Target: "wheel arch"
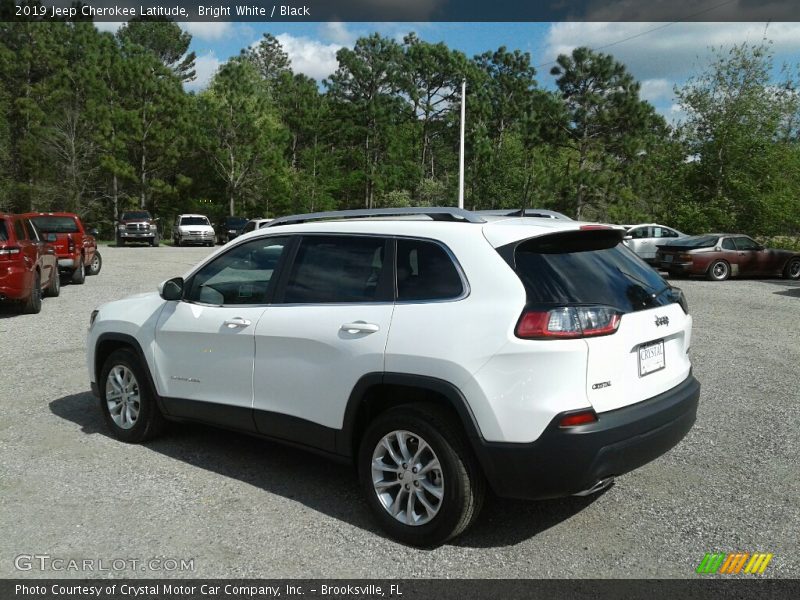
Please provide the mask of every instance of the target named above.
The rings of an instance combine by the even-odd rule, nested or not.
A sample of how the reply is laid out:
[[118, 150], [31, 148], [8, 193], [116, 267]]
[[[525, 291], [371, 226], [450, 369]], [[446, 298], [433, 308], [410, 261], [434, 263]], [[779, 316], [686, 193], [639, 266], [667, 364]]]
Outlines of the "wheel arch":
[[149, 364], [139, 342], [132, 336], [127, 334], [114, 332], [108, 332], [100, 335], [96, 341], [93, 362], [94, 378], [99, 390], [101, 383], [99, 379], [100, 373], [107, 358], [115, 351], [119, 349], [131, 349], [139, 360], [147, 378], [147, 382], [162, 414], [166, 414], [162, 400], [158, 393], [151, 372]]
[[336, 440], [337, 453], [347, 457], [357, 457], [359, 441], [368, 424], [377, 416], [388, 409], [407, 404], [427, 402], [441, 406], [451, 411], [467, 435], [473, 448], [482, 437], [477, 421], [463, 393], [450, 382], [429, 376], [401, 373], [371, 373], [364, 376], [356, 383], [347, 402], [342, 429]]

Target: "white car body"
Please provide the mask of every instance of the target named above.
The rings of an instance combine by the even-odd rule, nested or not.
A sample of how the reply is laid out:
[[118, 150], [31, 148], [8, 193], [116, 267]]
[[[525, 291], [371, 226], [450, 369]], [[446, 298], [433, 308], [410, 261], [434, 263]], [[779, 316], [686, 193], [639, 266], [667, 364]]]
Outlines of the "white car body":
[[[403, 240], [421, 245], [410, 253], [420, 262], [429, 241], [447, 251], [462, 282], [461, 293], [450, 299], [330, 303], [272, 302], [232, 305], [182, 300], [166, 300], [153, 292], [100, 306], [88, 335], [87, 358], [92, 388], [102, 396], [100, 374], [105, 357], [122, 342], [137, 346], [166, 416], [203, 420], [241, 429], [254, 420], [256, 433], [352, 458], [355, 441], [353, 414], [365, 402], [362, 389], [379, 380], [381, 387], [394, 384], [450, 397], [491, 485], [501, 495], [534, 498], [585, 492], [609, 478], [654, 458], [677, 442], [693, 424], [699, 388], [692, 376], [689, 356], [692, 322], [684, 304], [675, 300], [621, 314], [613, 334], [573, 339], [522, 339], [517, 325], [530, 302], [523, 282], [502, 253], [528, 240], [562, 234], [583, 240], [582, 223], [553, 219], [501, 218], [484, 221], [478, 218], [474, 223], [403, 219], [367, 219], [312, 222], [271, 226], [237, 237], [182, 277], [188, 283], [207, 267], [212, 271], [219, 257], [256, 240], [267, 248], [272, 238], [284, 248], [318, 236], [388, 240], [397, 253]], [[592, 473], [576, 472], [571, 481], [546, 483], [540, 492], [535, 480], [516, 490], [508, 469], [527, 470], [527, 459], [508, 461], [505, 454], [511, 447], [533, 451], [541, 444], [571, 444], [558, 419], [577, 413], [595, 415], [598, 423], [615, 423], [627, 413], [626, 432], [618, 444], [673, 427], [669, 440], [659, 439], [643, 462], [632, 448], [625, 460], [600, 467], [592, 456]], [[683, 407], [680, 415], [653, 416], [644, 409], [669, 396]], [[640, 348], [663, 360], [663, 366], [642, 376]], [[395, 267], [394, 290], [399, 289], [400, 265]], [[602, 447], [613, 445], [605, 430]]]
[[683, 237], [687, 237], [684, 234], [673, 228], [653, 223], [646, 223], [628, 226], [623, 241], [631, 250], [648, 263], [655, 263], [657, 250], [657, 245], [665, 243]]

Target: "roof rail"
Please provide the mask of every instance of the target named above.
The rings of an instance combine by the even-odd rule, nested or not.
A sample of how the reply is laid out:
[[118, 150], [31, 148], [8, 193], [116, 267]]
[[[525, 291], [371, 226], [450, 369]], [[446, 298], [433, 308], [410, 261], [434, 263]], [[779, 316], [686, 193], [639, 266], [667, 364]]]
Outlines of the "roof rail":
[[409, 207], [399, 208], [362, 209], [351, 210], [331, 211], [294, 215], [277, 218], [263, 227], [272, 227], [281, 225], [305, 223], [312, 221], [331, 219], [342, 219], [380, 217], [426, 215], [436, 221], [446, 221], [476, 223], [485, 223], [485, 220], [473, 212], [453, 207], [425, 207], [421, 208]]

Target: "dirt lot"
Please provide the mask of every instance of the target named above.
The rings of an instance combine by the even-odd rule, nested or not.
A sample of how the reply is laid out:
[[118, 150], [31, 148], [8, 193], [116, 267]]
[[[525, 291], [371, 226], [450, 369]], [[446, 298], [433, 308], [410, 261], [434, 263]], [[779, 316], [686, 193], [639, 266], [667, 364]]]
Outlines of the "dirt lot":
[[[383, 537], [372, 522], [351, 470], [302, 452], [255, 439], [197, 426], [174, 426], [166, 436], [144, 446], [129, 446], [107, 437], [95, 400], [89, 392], [83, 353], [90, 311], [99, 304], [134, 293], [154, 290], [159, 281], [182, 273], [208, 253], [210, 248], [103, 248], [104, 270], [81, 286], [65, 285], [59, 298], [45, 300], [41, 315], [19, 316], [0, 311], [0, 577], [171, 576], [212, 577], [510, 577], [692, 577], [705, 552], [770, 552], [776, 554], [764, 576], [800, 577], [798, 443], [800, 427], [800, 285], [784, 281], [677, 282], [686, 291], [695, 322], [692, 358], [703, 388], [697, 424], [684, 441], [666, 456], [623, 478], [601, 496], [532, 503], [491, 499], [474, 529], [454, 543], [429, 552], [403, 547]], [[47, 555], [52, 558], [94, 560], [95, 571], [58, 571], [41, 569], [37, 558], [29, 571], [17, 571], [20, 555]], [[193, 571], [136, 562], [152, 559], [193, 560]], [[113, 559], [126, 561], [122, 569], [111, 568]]]

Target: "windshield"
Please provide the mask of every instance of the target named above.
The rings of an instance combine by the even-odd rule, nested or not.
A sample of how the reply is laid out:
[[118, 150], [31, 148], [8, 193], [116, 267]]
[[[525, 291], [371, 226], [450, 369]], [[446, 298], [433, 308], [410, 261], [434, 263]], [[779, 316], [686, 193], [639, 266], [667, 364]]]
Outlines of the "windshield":
[[47, 233], [75, 233], [79, 231], [78, 226], [74, 218], [61, 216], [39, 216], [30, 218], [38, 228], [40, 230]]
[[699, 248], [712, 247], [716, 245], [719, 239], [719, 236], [713, 235], [704, 235], [702, 236], [695, 236], [676, 239], [665, 243], [664, 245], [678, 246], [688, 248]]
[[631, 312], [678, 302], [677, 297], [667, 282], [623, 244], [610, 245], [615, 241], [604, 235], [587, 236], [585, 232], [569, 232], [569, 235], [561, 234], [542, 236], [552, 241], [534, 238], [518, 245], [514, 254], [515, 271], [525, 287], [529, 304], [546, 305], [603, 305], [612, 307], [624, 312]]
[[149, 212], [145, 211], [132, 211], [123, 213], [121, 220], [150, 220], [150, 216]]
[[208, 225], [210, 224], [207, 218], [202, 216], [196, 216], [192, 217], [182, 217], [179, 225]]

